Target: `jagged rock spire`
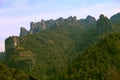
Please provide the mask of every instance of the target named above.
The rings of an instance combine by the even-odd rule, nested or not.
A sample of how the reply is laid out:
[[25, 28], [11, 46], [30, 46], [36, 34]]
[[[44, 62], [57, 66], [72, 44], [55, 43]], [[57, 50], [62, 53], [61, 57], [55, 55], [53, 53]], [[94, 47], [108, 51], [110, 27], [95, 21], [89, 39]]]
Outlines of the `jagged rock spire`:
[[88, 23], [95, 23], [96, 21], [97, 20], [93, 17], [89, 15], [88, 15], [86, 19], [84, 20]]
[[40, 28], [41, 32], [42, 31], [46, 30], [46, 25], [44, 20], [42, 18]]
[[106, 33], [107, 32], [112, 31], [112, 25], [109, 19], [102, 14], [101, 14], [97, 22], [96, 26], [96, 30], [98, 34]]
[[28, 31], [23, 27], [21, 27], [20, 32], [20, 36], [23, 36], [28, 34]]

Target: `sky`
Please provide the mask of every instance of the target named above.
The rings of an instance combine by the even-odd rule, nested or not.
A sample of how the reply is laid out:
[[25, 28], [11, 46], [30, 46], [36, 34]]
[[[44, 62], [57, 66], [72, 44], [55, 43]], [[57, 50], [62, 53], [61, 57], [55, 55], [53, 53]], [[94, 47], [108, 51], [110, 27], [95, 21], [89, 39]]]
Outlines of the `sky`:
[[19, 36], [20, 31], [20, 27], [24, 27], [29, 30], [30, 28], [30, 22], [34, 22], [41, 21], [41, 19], [47, 20], [52, 19], [56, 19], [60, 17], [66, 18], [70, 16], [77, 16], [77, 19], [86, 18], [87, 14], [88, 15], [94, 16], [97, 20], [100, 14], [103, 14], [109, 18], [113, 15], [119, 12], [120, 12], [120, 0], [0, 0], [0, 52], [5, 50], [4, 42], [6, 38], [7, 38], [10, 36]]

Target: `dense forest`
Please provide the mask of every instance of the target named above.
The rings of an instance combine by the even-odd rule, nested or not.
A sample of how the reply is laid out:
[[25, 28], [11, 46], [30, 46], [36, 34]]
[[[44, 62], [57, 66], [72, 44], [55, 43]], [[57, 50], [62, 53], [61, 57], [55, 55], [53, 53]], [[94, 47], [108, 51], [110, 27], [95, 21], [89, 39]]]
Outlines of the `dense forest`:
[[88, 16], [84, 19], [77, 20], [76, 17], [70, 17], [65, 19], [63, 18], [59, 18], [55, 20], [46, 20], [48, 21], [41, 20], [41, 22], [37, 22], [37, 23], [32, 22], [30, 23], [31, 27], [29, 31], [22, 27], [21, 30], [20, 35], [19, 37], [15, 36], [12, 36], [6, 39], [5, 44], [5, 53], [1, 53], [0, 56], [0, 80], [120, 80], [120, 47], [120, 17], [120, 13], [114, 15], [109, 19], [105, 16], [102, 13], [97, 21], [93, 16]]

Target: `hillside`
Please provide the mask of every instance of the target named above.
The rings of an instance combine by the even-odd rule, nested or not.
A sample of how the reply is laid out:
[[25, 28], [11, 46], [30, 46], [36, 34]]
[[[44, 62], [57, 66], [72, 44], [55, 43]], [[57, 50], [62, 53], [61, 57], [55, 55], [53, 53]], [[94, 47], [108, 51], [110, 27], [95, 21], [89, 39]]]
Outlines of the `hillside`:
[[101, 39], [99, 43], [95, 45], [93, 45], [93, 46], [82, 53], [76, 58], [74, 58], [72, 62], [68, 67], [65, 73], [61, 76], [61, 80], [120, 80], [120, 62], [119, 64], [120, 60], [120, 33], [115, 34], [115, 33], [113, 34], [105, 35], [101, 36]]
[[19, 69], [14, 68], [10, 68], [7, 66], [1, 63], [0, 64], [0, 80], [36, 80], [38, 79], [34, 76], [30, 74], [27, 74], [23, 71]]
[[[100, 18], [96, 21], [96, 19], [95, 18], [91, 16], [87, 16], [86, 19], [83, 19], [77, 20], [76, 17], [70, 17], [65, 19], [63, 18], [59, 18], [55, 20], [46, 20], [48, 21], [41, 20], [41, 22], [30, 22], [31, 26], [30, 30], [26, 30], [25, 28], [21, 27], [20, 37], [13, 36], [6, 39], [5, 43], [6, 51], [5, 60], [5, 64], [12, 68], [16, 68], [24, 70], [27, 73], [35, 74], [37, 76], [42, 80], [62, 80], [66, 79], [69, 80], [78, 79], [87, 80], [89, 76], [83, 76], [84, 78], [82, 79], [80, 75], [77, 71], [79, 68], [72, 66], [76, 62], [78, 66], [82, 66], [80, 65], [83, 61], [83, 68], [84, 66], [87, 71], [86, 66], [88, 66], [85, 61], [89, 61], [87, 62], [92, 64], [90, 65], [93, 69], [97, 66], [94, 66], [94, 60], [96, 60], [97, 61], [99, 55], [103, 55], [104, 51], [108, 53], [104, 54], [108, 57], [110, 52], [107, 52], [109, 48], [112, 52], [110, 53], [114, 53], [114, 52], [113, 48], [115, 48], [115, 50], [119, 52], [119, 47], [117, 47], [115, 41], [112, 41], [113, 40], [117, 39], [119, 45], [119, 37], [120, 36], [116, 35], [117, 30], [116, 23], [113, 24], [112, 19], [111, 21], [105, 16], [100, 14]], [[114, 35], [111, 39], [111, 43], [112, 44], [108, 45], [107, 42], [109, 43], [109, 39], [106, 43], [104, 49], [102, 45], [98, 45], [101, 44], [103, 40], [102, 37], [109, 37], [110, 34], [115, 34], [115, 38]], [[91, 57], [92, 56], [93, 56], [91, 51], [92, 51], [97, 54], [95, 57], [97, 57], [97, 58]], [[96, 53], [98, 48], [100, 48], [100, 52], [103, 54]], [[81, 71], [81, 74], [85, 70], [81, 67], [80, 67]], [[86, 56], [91, 55], [88, 59], [87, 60]], [[107, 63], [107, 64], [111, 63], [111, 59], [109, 63], [105, 62], [103, 65]], [[91, 77], [95, 74], [91, 75], [90, 75], [90, 79], [94, 79]], [[82, 59], [78, 62], [77, 60], [78, 58]], [[100, 57], [101, 60], [104, 60], [104, 58]], [[109, 47], [114, 44], [116, 46]], [[104, 65], [101, 69], [105, 69]], [[85, 72], [85, 75], [90, 73]], [[102, 65], [98, 63], [98, 66]], [[94, 50], [95, 47], [96, 52]], [[79, 75], [79, 77], [75, 76]], [[97, 79], [96, 76], [95, 79]], [[103, 53], [102, 51], [103, 48]], [[60, 76], [62, 75], [63, 77]]]

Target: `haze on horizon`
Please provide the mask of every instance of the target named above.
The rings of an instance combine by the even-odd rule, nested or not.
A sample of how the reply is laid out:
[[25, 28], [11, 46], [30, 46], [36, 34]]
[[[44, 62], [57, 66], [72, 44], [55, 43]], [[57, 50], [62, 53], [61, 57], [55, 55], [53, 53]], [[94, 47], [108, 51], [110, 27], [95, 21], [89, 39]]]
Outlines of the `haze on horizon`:
[[99, 15], [102, 14], [103, 14], [110, 18], [113, 15], [119, 12], [120, 12], [120, 5], [119, 7], [120, 1], [118, 0], [83, 0], [64, 0], [66, 1], [58, 0], [11, 0], [0, 0], [0, 51], [4, 51], [4, 40], [8, 37], [13, 35], [18, 36], [19, 36], [20, 30], [21, 25], [29, 30], [29, 24], [32, 20], [33, 22], [37, 21], [41, 21], [41, 19], [47, 20], [48, 19], [55, 19], [61, 17], [65, 18], [71, 16], [77, 16], [78, 19], [82, 18], [86, 18], [87, 15], [90, 15], [96, 17], [98, 20]]

